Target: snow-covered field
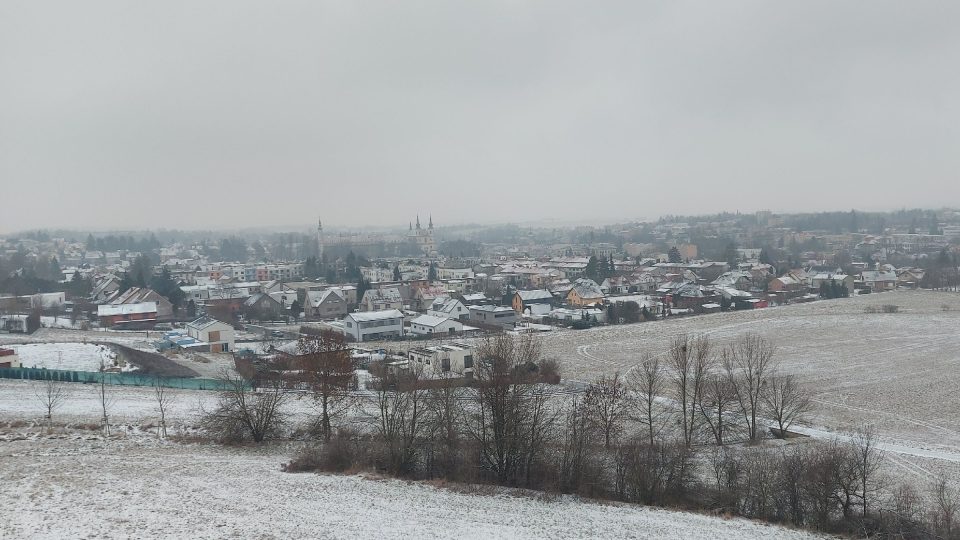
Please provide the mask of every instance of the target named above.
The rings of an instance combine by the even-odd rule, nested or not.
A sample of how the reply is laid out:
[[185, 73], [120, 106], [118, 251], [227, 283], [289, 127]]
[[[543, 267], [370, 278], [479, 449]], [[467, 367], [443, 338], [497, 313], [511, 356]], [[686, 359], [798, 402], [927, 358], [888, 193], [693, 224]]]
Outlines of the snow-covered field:
[[102, 362], [104, 366], [110, 367], [115, 364], [116, 354], [108, 346], [90, 343], [39, 343], [35, 344], [17, 345], [11, 347], [17, 352], [23, 367], [83, 371], [99, 371]]
[[418, 483], [347, 476], [281, 473], [279, 464], [287, 459], [289, 448], [276, 447], [264, 450], [123, 440], [104, 441], [89, 437], [78, 440], [49, 440], [0, 443], [0, 500], [0, 538], [507, 538], [682, 538], [686, 539], [755, 538], [815, 538], [811, 534], [745, 521], [616, 504], [602, 504], [566, 497], [551, 500], [499, 490], [481, 494], [445, 489]]
[[[908, 445], [960, 452], [960, 365], [960, 293], [921, 291], [901, 291], [758, 310], [701, 316], [630, 325], [603, 327], [589, 330], [552, 332], [544, 337], [544, 355], [561, 359], [565, 377], [587, 380], [601, 373], [626, 372], [641, 361], [643, 353], [662, 354], [673, 336], [682, 332], [707, 334], [718, 346], [745, 332], [758, 333], [775, 342], [783, 370], [798, 375], [815, 394], [816, 412], [810, 420], [814, 425], [834, 431], [849, 430], [862, 423], [874, 424], [884, 438]], [[866, 306], [898, 305], [901, 312], [894, 314], [865, 314]]]

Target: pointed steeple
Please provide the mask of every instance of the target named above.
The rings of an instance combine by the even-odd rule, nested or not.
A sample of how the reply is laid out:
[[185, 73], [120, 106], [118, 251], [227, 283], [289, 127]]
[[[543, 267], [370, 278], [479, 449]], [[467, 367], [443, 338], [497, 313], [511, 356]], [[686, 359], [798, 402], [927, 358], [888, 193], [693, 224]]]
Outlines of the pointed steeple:
[[409, 223], [409, 230], [412, 231], [413, 227], [412, 222], [411, 220]]
[[421, 229], [421, 225], [420, 223], [419, 216], [417, 213], [416, 222], [416, 228], [417, 230]]
[[429, 229], [433, 229], [432, 214], [431, 212], [429, 219], [429, 223], [428, 227]]

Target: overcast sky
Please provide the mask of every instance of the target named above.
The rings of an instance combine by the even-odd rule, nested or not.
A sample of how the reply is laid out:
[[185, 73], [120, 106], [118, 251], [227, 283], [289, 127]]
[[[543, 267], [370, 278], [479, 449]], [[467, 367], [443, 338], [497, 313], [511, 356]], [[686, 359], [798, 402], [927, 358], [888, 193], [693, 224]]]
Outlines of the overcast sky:
[[416, 212], [444, 223], [641, 218], [667, 214], [766, 209], [785, 211], [960, 205], [960, 2], [890, 1], [746, 1], [580, 2], [550, 1], [273, 2], [167, 0], [162, 2], [9, 0], [0, 2], [0, 233], [39, 227], [193, 228], [309, 224], [320, 215], [327, 224], [343, 226], [406, 224]]

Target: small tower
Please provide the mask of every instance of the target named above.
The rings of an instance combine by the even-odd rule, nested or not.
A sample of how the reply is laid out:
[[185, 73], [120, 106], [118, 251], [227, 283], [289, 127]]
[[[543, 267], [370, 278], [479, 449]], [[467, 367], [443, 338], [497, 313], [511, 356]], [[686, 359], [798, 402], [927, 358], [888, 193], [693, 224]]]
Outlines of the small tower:
[[323, 257], [325, 240], [323, 234], [322, 221], [318, 218], [317, 236], [318, 254], [318, 262], [322, 263]]
[[431, 231], [433, 229], [432, 214], [431, 212], [429, 219], [429, 223], [428, 227]]
[[419, 230], [421, 229], [421, 224], [419, 219], [419, 215], [417, 213], [416, 220], [416, 229]]

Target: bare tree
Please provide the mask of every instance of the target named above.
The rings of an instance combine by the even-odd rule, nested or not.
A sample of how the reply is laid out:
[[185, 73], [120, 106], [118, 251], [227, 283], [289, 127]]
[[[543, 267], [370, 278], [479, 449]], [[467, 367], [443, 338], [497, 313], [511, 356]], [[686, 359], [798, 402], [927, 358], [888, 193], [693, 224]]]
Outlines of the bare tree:
[[647, 433], [647, 445], [653, 446], [665, 422], [667, 411], [658, 401], [662, 398], [667, 387], [668, 377], [665, 367], [658, 358], [646, 355], [643, 361], [629, 373], [629, 385], [636, 395], [634, 402], [634, 420], [645, 426]]
[[600, 376], [587, 388], [583, 400], [583, 404], [588, 420], [602, 433], [604, 440], [604, 447], [609, 450], [613, 439], [622, 431], [622, 423], [627, 413], [626, 389], [619, 372], [611, 376]]
[[48, 430], [52, 429], [52, 417], [54, 412], [61, 407], [66, 400], [67, 394], [66, 383], [53, 379], [48, 379], [42, 381], [34, 387], [36, 397], [44, 408]]
[[881, 489], [878, 479], [879, 472], [884, 453], [878, 447], [878, 437], [872, 425], [864, 425], [854, 433], [851, 443], [851, 450], [856, 476], [859, 480], [860, 496], [862, 500], [862, 511], [864, 517], [868, 517], [869, 503]]
[[691, 337], [683, 334], [673, 339], [669, 349], [669, 365], [671, 370], [674, 398], [680, 410], [681, 420], [682, 438], [685, 446], [689, 447], [693, 444], [698, 428], [698, 420], [701, 416], [700, 406], [706, 381], [712, 362], [710, 343], [706, 336]]
[[303, 335], [298, 342], [298, 359], [303, 375], [303, 380], [311, 390], [319, 411], [318, 430], [325, 440], [329, 440], [332, 434], [332, 420], [346, 413], [354, 403], [350, 389], [355, 383], [355, 364], [343, 335], [329, 330], [323, 330], [317, 335]]
[[735, 393], [729, 380], [724, 374], [712, 373], [706, 377], [703, 396], [698, 405], [702, 416], [712, 433], [716, 444], [720, 446], [724, 445], [726, 436], [730, 428], [730, 423], [727, 418], [736, 402]]
[[931, 526], [939, 538], [952, 538], [954, 534], [956, 518], [958, 511], [960, 511], [960, 492], [955, 488], [951, 487], [946, 478], [941, 475], [935, 482], [933, 486], [933, 500], [934, 506], [931, 512]]
[[413, 473], [420, 439], [426, 428], [425, 418], [427, 413], [426, 400], [427, 392], [420, 383], [420, 373], [418, 369], [412, 369], [402, 374], [388, 374], [378, 381], [376, 395], [377, 414], [376, 421], [376, 429], [386, 447], [386, 469], [397, 475]]
[[780, 437], [785, 439], [787, 430], [797, 421], [810, 411], [812, 404], [809, 394], [793, 375], [780, 375], [774, 374], [770, 379], [766, 389], [762, 394], [761, 398], [765, 406], [765, 411], [768, 416], [776, 420]]
[[173, 400], [173, 396], [168, 390], [162, 377], [157, 376], [154, 381], [154, 397], [157, 404], [159, 416], [159, 421], [157, 431], [158, 438], [164, 438], [167, 436], [165, 415], [168, 408]]
[[540, 358], [540, 342], [531, 335], [514, 336], [506, 333], [493, 334], [480, 344], [477, 351], [478, 361], [475, 365], [476, 389], [470, 424], [470, 434], [478, 445], [481, 467], [490, 472], [500, 484], [515, 484], [524, 478], [529, 485], [531, 464], [543, 453], [546, 434], [555, 414], [545, 407], [548, 397], [543, 384], [539, 383], [538, 362]]
[[99, 379], [97, 386], [97, 392], [98, 402], [100, 405], [102, 414], [101, 419], [101, 425], [104, 436], [110, 436], [109, 414], [112, 408], [114, 401], [114, 397], [112, 392], [109, 388], [110, 385], [107, 382], [108, 373], [104, 359], [100, 358]]
[[738, 338], [734, 343], [724, 349], [721, 355], [723, 367], [733, 389], [737, 404], [743, 417], [749, 439], [753, 442], [759, 438], [758, 419], [761, 412], [762, 398], [769, 376], [774, 368], [773, 361], [775, 350], [774, 346], [762, 337], [755, 334], [748, 334]]
[[[429, 469], [438, 471], [442, 476], [450, 477], [461, 460], [460, 452], [462, 428], [464, 421], [464, 411], [461, 403], [465, 392], [464, 388], [456, 384], [449, 383], [433, 387], [427, 393], [427, 406], [429, 413], [427, 420], [428, 437], [431, 441]], [[439, 376], [440, 380], [451, 380], [454, 376], [449, 372], [441, 372]]]
[[253, 391], [241, 375], [225, 371], [218, 377], [222, 387], [215, 408], [211, 411], [202, 411], [201, 425], [217, 439], [224, 442], [240, 442], [248, 437], [257, 443], [281, 434], [286, 424], [287, 414], [282, 408], [287, 398], [280, 381], [273, 380]]

